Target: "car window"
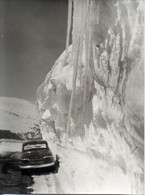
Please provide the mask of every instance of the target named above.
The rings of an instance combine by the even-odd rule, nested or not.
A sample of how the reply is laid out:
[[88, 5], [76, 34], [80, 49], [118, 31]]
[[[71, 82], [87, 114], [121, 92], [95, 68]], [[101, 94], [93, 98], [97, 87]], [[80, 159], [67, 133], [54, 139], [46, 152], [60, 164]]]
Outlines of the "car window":
[[46, 149], [47, 147], [47, 145], [45, 143], [41, 144], [42, 143], [38, 144], [40, 143], [36, 144], [28, 144], [23, 147], [23, 149], [24, 151], [36, 149]]

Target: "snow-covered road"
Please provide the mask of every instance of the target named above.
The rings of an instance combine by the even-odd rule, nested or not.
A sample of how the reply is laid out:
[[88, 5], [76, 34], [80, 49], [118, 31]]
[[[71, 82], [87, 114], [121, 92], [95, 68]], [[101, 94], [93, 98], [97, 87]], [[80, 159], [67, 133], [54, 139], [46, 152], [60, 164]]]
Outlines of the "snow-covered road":
[[40, 171], [35, 174], [26, 175], [22, 175], [20, 170], [19, 167], [19, 159], [21, 150], [22, 142], [20, 141], [14, 142], [13, 140], [9, 140], [5, 141], [6, 140], [1, 140], [0, 143], [0, 185], [1, 193], [14, 193], [12, 194], [19, 193], [38, 193], [36, 194], [43, 193], [62, 193], [64, 192], [60, 186], [57, 176], [58, 173], [54, 173], [50, 170], [43, 172]]
[[57, 174], [55, 174], [49, 173], [51, 174], [43, 175], [38, 175], [32, 176], [34, 183], [31, 187], [28, 187], [34, 190], [33, 191], [32, 193], [38, 193], [36, 194], [43, 193], [48, 193], [46, 194], [52, 193], [63, 194], [64, 192], [60, 185], [59, 181], [57, 177]]

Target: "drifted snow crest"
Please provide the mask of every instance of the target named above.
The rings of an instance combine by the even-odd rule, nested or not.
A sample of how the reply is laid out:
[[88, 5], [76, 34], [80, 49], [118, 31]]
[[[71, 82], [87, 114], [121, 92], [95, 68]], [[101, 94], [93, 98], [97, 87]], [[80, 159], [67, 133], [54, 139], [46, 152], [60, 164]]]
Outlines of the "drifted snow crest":
[[[39, 88], [37, 92], [37, 106], [42, 118], [44, 122], [45, 129], [48, 133], [49, 139], [62, 146], [67, 143], [67, 147], [71, 146], [76, 149], [83, 150], [97, 162], [97, 167], [101, 167], [102, 171], [95, 168], [98, 178], [98, 187], [101, 180], [105, 181], [106, 175], [112, 172], [112, 169], [119, 169], [128, 179], [129, 185], [123, 190], [129, 190], [122, 192], [129, 193], [143, 193], [143, 173], [144, 169], [143, 165], [144, 135], [143, 109], [144, 105], [143, 84], [143, 72], [144, 56], [143, 41], [144, 19], [143, 0], [107, 0], [74, 0], [70, 0], [68, 8], [68, 22], [66, 50], [62, 54], [56, 61], [50, 72], [46, 76], [45, 80]], [[72, 24], [72, 44], [70, 45], [69, 37]], [[80, 192], [75, 189], [73, 192]], [[71, 17], [73, 18], [71, 25]]]

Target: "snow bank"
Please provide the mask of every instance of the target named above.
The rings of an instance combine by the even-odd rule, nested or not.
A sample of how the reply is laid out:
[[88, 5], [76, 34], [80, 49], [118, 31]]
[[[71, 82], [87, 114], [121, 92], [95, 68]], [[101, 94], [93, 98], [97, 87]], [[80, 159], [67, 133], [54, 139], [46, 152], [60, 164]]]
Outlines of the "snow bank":
[[55, 152], [61, 154], [62, 163], [57, 177], [62, 188], [65, 193], [102, 193], [143, 194], [144, 176], [144, 139], [144, 115], [143, 111], [144, 103], [143, 99], [144, 95], [143, 84], [144, 55], [143, 42], [144, 21], [143, 0], [130, 1], [112, 0], [108, 1], [78, 0], [73, 0], [73, 25], [70, 20], [72, 8], [71, 1], [69, 7], [68, 32], [67, 36], [69, 35], [71, 24], [73, 28], [72, 35], [72, 46], [68, 46], [69, 38], [67, 37], [67, 49], [63, 53], [57, 60], [53, 68], [47, 75], [44, 81], [37, 91], [37, 106], [43, 120], [42, 126], [42, 130], [43, 137], [47, 139]]

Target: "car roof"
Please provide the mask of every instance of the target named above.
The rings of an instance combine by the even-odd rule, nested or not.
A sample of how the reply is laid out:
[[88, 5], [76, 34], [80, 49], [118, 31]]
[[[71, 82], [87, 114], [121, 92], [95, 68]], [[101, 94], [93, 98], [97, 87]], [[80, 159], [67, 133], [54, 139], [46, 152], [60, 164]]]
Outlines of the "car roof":
[[23, 146], [29, 144], [41, 144], [39, 143], [43, 144], [47, 144], [48, 145], [46, 140], [33, 140], [29, 141], [25, 141], [27, 142], [23, 143]]

